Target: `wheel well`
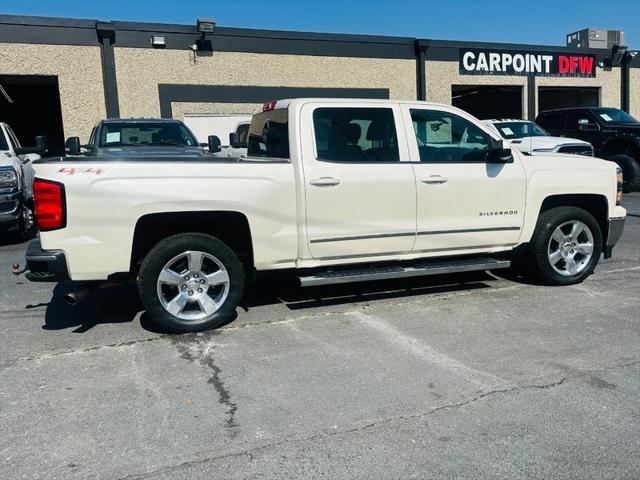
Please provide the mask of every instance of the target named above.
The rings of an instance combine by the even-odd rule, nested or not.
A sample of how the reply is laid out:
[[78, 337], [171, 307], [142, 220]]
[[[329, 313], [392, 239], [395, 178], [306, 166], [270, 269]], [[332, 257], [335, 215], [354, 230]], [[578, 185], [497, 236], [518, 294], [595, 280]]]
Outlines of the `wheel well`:
[[602, 195], [592, 194], [565, 194], [561, 195], [555, 195], [545, 198], [540, 209], [540, 213], [561, 206], [571, 206], [581, 208], [589, 212], [596, 220], [600, 227], [604, 241], [607, 237], [608, 227], [608, 202], [606, 197]]
[[605, 144], [603, 149], [603, 153], [608, 157], [618, 154], [630, 154], [636, 158], [640, 158], [640, 145], [633, 142], [628, 139], [620, 138], [616, 138], [618, 139], [613, 139]]
[[247, 269], [253, 268], [253, 252], [250, 227], [247, 219], [242, 213], [221, 211], [207, 211], [203, 212], [176, 212], [156, 213], [143, 216], [136, 223], [133, 240], [130, 272], [137, 272], [140, 264], [150, 249], [163, 239], [176, 234], [191, 232], [204, 233], [214, 236], [222, 241], [232, 249]]

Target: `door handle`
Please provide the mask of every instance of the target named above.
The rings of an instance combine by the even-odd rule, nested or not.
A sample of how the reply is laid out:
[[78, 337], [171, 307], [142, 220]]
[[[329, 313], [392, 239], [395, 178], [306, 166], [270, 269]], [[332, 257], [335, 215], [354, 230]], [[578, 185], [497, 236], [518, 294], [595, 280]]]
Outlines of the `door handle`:
[[440, 175], [432, 175], [421, 179], [422, 184], [423, 183], [430, 184], [441, 184], [446, 183], [448, 179], [447, 178]]
[[318, 178], [309, 180], [309, 184], [316, 186], [335, 186], [339, 184], [340, 180], [336, 178], [330, 177], [322, 177]]

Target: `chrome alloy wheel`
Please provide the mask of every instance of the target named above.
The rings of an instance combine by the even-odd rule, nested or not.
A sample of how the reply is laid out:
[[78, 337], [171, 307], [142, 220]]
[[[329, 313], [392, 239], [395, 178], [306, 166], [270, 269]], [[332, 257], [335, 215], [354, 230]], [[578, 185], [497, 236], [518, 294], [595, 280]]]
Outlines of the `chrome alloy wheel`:
[[593, 255], [594, 243], [594, 239], [593, 234], [589, 227], [581, 221], [572, 220], [563, 223], [555, 229], [549, 241], [547, 251], [549, 262], [553, 269], [558, 273], [564, 276], [574, 276], [582, 272], [588, 265]]
[[157, 281], [157, 292], [159, 300], [167, 312], [182, 320], [189, 321], [199, 320], [209, 317], [218, 311], [224, 303], [229, 293], [230, 287], [230, 281], [228, 273], [222, 262], [213, 255], [200, 251], [186, 251], [176, 256], [167, 262], [159, 274]]

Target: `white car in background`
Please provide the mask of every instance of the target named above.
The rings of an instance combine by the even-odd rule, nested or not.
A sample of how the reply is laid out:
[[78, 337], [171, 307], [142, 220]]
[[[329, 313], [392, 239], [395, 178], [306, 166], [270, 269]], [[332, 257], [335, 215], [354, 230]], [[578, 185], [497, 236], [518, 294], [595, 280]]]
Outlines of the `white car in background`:
[[31, 162], [41, 158], [36, 152], [43, 150], [37, 147], [22, 147], [16, 136], [8, 124], [0, 122], [0, 232], [16, 232], [23, 237], [27, 234], [31, 225], [32, 212], [29, 208], [33, 196], [32, 189], [34, 174]]
[[578, 139], [563, 137], [556, 137], [552, 136], [545, 130], [534, 122], [515, 119], [490, 119], [482, 122], [490, 126], [504, 139], [506, 144], [528, 155], [534, 155], [544, 153], [563, 153], [588, 156], [593, 156], [593, 146], [589, 143]]

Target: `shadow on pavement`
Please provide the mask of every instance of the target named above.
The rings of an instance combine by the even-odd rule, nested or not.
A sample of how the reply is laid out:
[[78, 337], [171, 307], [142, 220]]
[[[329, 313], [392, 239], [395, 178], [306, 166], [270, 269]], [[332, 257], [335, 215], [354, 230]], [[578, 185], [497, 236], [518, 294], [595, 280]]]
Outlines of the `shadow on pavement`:
[[[496, 278], [482, 271], [473, 273], [404, 279], [304, 288], [297, 285], [297, 279], [290, 274], [266, 274], [260, 278], [239, 305], [246, 311], [262, 306], [284, 304], [289, 310], [296, 310], [388, 299], [490, 288], [488, 282]], [[100, 324], [132, 322], [143, 308], [138, 296], [137, 288], [134, 284], [113, 286], [99, 289], [91, 293], [78, 306], [70, 306], [64, 302], [63, 296], [77, 286], [72, 282], [61, 282], [54, 287], [53, 296], [46, 308], [44, 330], [56, 330], [74, 328], [73, 333], [83, 333]], [[152, 322], [147, 314], [143, 313], [140, 318], [141, 325], [146, 330], [156, 333], [166, 333], [163, 329]]]
[[417, 277], [413, 278], [333, 285], [303, 288], [299, 287], [295, 278], [291, 276], [274, 274], [263, 277], [240, 305], [247, 310], [253, 307], [278, 303], [282, 303], [292, 310], [345, 304], [370, 301], [475, 289], [488, 288], [489, 284], [483, 283], [494, 278], [483, 272], [476, 272], [464, 274]]
[[[77, 285], [72, 282], [61, 282], [56, 285], [53, 292], [53, 296], [47, 307], [45, 315], [45, 323], [42, 328], [46, 330], [56, 330], [74, 328], [73, 333], [83, 333], [100, 324], [113, 323], [122, 323], [131, 322], [143, 308], [139, 300], [137, 288], [133, 285], [122, 285], [99, 289], [91, 293], [81, 302], [76, 306], [70, 306], [64, 302], [63, 296], [73, 290]], [[158, 333], [162, 333], [151, 321], [143, 322], [144, 329]]]

